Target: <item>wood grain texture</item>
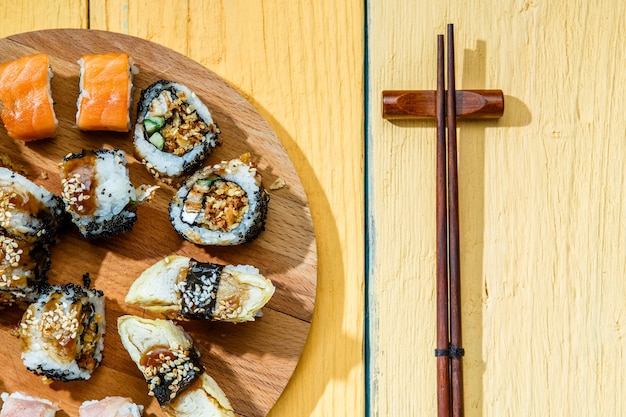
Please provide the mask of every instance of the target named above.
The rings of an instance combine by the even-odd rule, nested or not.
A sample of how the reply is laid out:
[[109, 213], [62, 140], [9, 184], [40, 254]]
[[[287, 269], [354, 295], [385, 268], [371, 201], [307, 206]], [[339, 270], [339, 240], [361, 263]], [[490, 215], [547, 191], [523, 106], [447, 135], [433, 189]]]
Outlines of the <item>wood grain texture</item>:
[[88, 0], [56, 0], [52, 1], [28, 0], [18, 2], [14, 2], [10, 0], [0, 0], [0, 37], [4, 37], [16, 33], [38, 29], [65, 28], [87, 28], [89, 23], [88, 6]]
[[[6, 391], [23, 390], [43, 397], [56, 399], [65, 412], [74, 414], [82, 401], [98, 398], [95, 393], [107, 387], [147, 406], [147, 412], [162, 415], [156, 402], [147, 396], [147, 386], [123, 349], [117, 334], [116, 321], [121, 314], [147, 314], [124, 304], [124, 298], [130, 284], [143, 270], [169, 254], [179, 254], [200, 260], [226, 264], [253, 264], [275, 284], [276, 292], [264, 310], [264, 316], [253, 323], [237, 326], [193, 322], [183, 324], [194, 339], [208, 372], [224, 390], [237, 413], [243, 416], [264, 416], [275, 403], [293, 373], [308, 335], [314, 305], [317, 274], [315, 241], [309, 209], [299, 178], [285, 151], [267, 123], [242, 96], [216, 75], [192, 60], [161, 46], [134, 37], [95, 30], [48, 30], [20, 34], [0, 40], [0, 49], [5, 59], [10, 60], [36, 52], [48, 53], [54, 75], [51, 84], [59, 126], [57, 138], [25, 144], [10, 140], [3, 131], [1, 151], [8, 155], [13, 163], [24, 166], [30, 178], [58, 195], [62, 192], [57, 165], [67, 153], [83, 149], [118, 148], [126, 151], [130, 176], [135, 185], [155, 183], [144, 167], [133, 158], [131, 133], [82, 132], [75, 128], [76, 98], [78, 94], [78, 60], [85, 53], [127, 51], [140, 71], [134, 78], [134, 103], [138, 101], [140, 91], [161, 78], [185, 83], [207, 105], [220, 129], [221, 145], [210, 154], [209, 161], [227, 160], [249, 151], [264, 181], [270, 184], [280, 177], [286, 182], [286, 187], [269, 193], [271, 198], [265, 230], [253, 243], [227, 248], [200, 247], [183, 241], [168, 222], [167, 207], [175, 189], [162, 185], [154, 201], [139, 207], [137, 223], [131, 232], [109, 239], [86, 241], [72, 228], [64, 232], [52, 250], [52, 283], [80, 282], [82, 275], [89, 272], [94, 287], [104, 290], [107, 301], [107, 323], [104, 361], [91, 380], [85, 383], [43, 385], [23, 367], [17, 366], [4, 373], [0, 379]], [[6, 349], [1, 352], [3, 362], [19, 362], [19, 349]], [[6, 311], [11, 319], [0, 331], [9, 337], [18, 312]], [[129, 371], [121, 378], [115, 375], [121, 370]]]
[[626, 74], [623, 70], [626, 19], [624, 3], [617, 1], [555, 3], [536, 1], [405, 2], [392, 0], [368, 2], [370, 129], [368, 148], [370, 216], [372, 248], [370, 252], [371, 302], [370, 308], [372, 389], [370, 405], [373, 415], [436, 415], [435, 322], [435, 122], [391, 122], [380, 119], [380, 92], [385, 89], [433, 89], [436, 84], [436, 34], [445, 32], [445, 24], [454, 22], [458, 89], [503, 89], [505, 96], [505, 114], [499, 121], [470, 121], [459, 123], [460, 230], [464, 349], [465, 410], [467, 416], [582, 416], [623, 414], [626, 367], [624, 346], [626, 242], [624, 231], [626, 146], [624, 117]]

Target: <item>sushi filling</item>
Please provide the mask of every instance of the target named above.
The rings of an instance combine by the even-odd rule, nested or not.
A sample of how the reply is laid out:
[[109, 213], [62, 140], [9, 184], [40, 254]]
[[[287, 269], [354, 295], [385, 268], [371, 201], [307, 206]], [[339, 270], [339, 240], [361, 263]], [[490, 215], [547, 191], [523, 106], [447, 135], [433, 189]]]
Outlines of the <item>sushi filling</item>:
[[185, 281], [179, 282], [178, 287], [181, 293], [181, 314], [184, 319], [213, 319], [216, 304], [216, 297], [223, 269], [222, 265], [210, 263], [202, 263], [192, 259], [191, 258]]
[[163, 91], [150, 102], [148, 113], [143, 121], [147, 139], [159, 150], [179, 156], [183, 155], [201, 143], [207, 134], [215, 134], [216, 130], [214, 124], [207, 125], [200, 117], [196, 111], [195, 106], [189, 104], [186, 91], [177, 92], [172, 89]]
[[212, 176], [206, 179], [200, 179], [194, 183], [188, 195], [183, 207], [182, 220], [188, 223], [207, 228], [214, 231], [230, 231], [238, 228], [249, 209], [247, 194], [239, 185], [231, 181], [225, 181], [216, 176]]
[[199, 361], [198, 354], [193, 348], [185, 350], [182, 346], [177, 349], [172, 349], [162, 346], [155, 346], [141, 357], [140, 368], [146, 381], [149, 385], [149, 395], [155, 397], [158, 401], [160, 405], [166, 404], [176, 398], [177, 394], [192, 384], [200, 375], [203, 371], [202, 366]]

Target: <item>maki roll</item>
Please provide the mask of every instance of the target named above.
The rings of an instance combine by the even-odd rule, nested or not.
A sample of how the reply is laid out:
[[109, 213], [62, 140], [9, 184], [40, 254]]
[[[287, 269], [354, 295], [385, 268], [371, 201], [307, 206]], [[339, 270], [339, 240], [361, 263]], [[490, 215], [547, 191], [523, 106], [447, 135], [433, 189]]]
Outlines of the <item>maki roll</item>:
[[130, 181], [125, 154], [122, 150], [101, 149], [94, 151], [84, 151], [78, 154], [69, 154], [64, 157], [61, 167], [62, 197], [72, 221], [76, 225], [83, 236], [90, 238], [110, 237], [116, 234], [131, 231], [137, 219], [136, 210], [141, 203], [150, 199], [158, 187], [150, 187], [142, 186], [135, 189]]
[[[168, 320], [152, 320], [127, 315], [118, 318], [118, 331], [123, 345], [149, 385], [149, 395], [154, 396], [164, 411], [171, 416], [191, 415], [200, 416], [234, 416], [231, 406], [224, 393], [213, 379], [206, 373], [199, 361], [199, 354], [193, 345], [191, 337], [179, 326]], [[185, 410], [189, 409], [189, 401], [197, 396], [205, 399], [205, 408], [198, 414], [185, 414]]]
[[103, 54], [84, 54], [78, 62], [80, 66], [79, 95], [77, 102], [76, 124], [79, 129], [90, 131], [107, 131], [128, 132], [130, 128], [130, 113], [133, 85], [132, 80], [133, 74], [138, 72], [131, 59], [126, 53], [107, 53]]
[[142, 92], [138, 106], [138, 111], [134, 134], [134, 145], [136, 156], [142, 161], [152, 175], [164, 182], [170, 184], [179, 182], [180, 177], [188, 175], [200, 166], [206, 157], [218, 143], [219, 130], [206, 106], [194, 92], [182, 84], [165, 80], [161, 80], [152, 84]]
[[25, 177], [0, 166], [0, 305], [32, 302], [37, 295], [41, 285], [47, 282], [46, 274], [50, 267], [50, 258], [49, 245], [56, 242], [59, 230], [65, 222], [64, 204], [61, 198], [29, 180]]
[[14, 303], [23, 304], [30, 303], [38, 296], [41, 286], [47, 283], [47, 272], [51, 265], [49, 252], [45, 245], [17, 238], [7, 234], [0, 234], [0, 305], [10, 305]]
[[182, 256], [169, 256], [149, 267], [133, 282], [125, 299], [128, 303], [137, 304], [150, 311], [163, 314], [167, 317], [179, 320], [196, 319], [235, 322], [253, 321], [260, 310], [271, 298], [275, 290], [271, 281], [261, 275], [256, 268], [246, 265], [220, 265], [208, 262], [204, 263]]
[[199, 245], [235, 245], [254, 240], [264, 229], [270, 195], [262, 188], [261, 177], [247, 153], [239, 158], [206, 167], [192, 175], [177, 192], [173, 197], [169, 206], [169, 218], [175, 230], [187, 240]]
[[41, 186], [34, 183], [25, 177], [6, 168], [0, 166], [0, 228], [6, 233], [24, 240], [34, 242], [49, 243], [55, 241], [59, 230], [65, 222], [64, 205], [62, 199]]
[[9, 394], [5, 392], [0, 395], [2, 399], [3, 403], [2, 409], [0, 411], [0, 417], [18, 417], [22, 416], [37, 417], [54, 417], [60, 409], [57, 405], [46, 399], [34, 397], [22, 392], [16, 392]]
[[19, 328], [22, 350], [22, 358], [26, 367], [35, 374], [44, 376], [44, 381], [50, 380], [67, 381], [89, 379], [95, 368], [101, 363], [104, 344], [105, 321], [104, 300], [103, 292], [69, 283], [62, 286], [48, 286], [34, 303], [29, 306], [23, 315]]
[[55, 136], [58, 122], [54, 112], [50, 81], [53, 75], [49, 63], [49, 58], [47, 54], [40, 53], [23, 57], [0, 65], [0, 99], [2, 106], [0, 114], [8, 135], [12, 138], [26, 142]]
[[118, 396], [110, 396], [98, 401], [98, 400], [87, 401], [83, 402], [79, 408], [79, 417], [141, 417], [143, 414], [143, 406], [137, 405], [129, 398]]

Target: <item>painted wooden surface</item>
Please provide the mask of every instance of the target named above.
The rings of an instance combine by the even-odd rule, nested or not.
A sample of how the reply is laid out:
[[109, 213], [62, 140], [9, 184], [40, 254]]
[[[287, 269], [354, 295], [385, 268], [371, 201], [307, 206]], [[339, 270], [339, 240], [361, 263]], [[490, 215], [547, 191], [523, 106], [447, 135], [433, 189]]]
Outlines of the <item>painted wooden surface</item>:
[[212, 70], [236, 88], [268, 122], [281, 141], [301, 178], [310, 206], [318, 247], [318, 275], [316, 303], [309, 337], [294, 376], [269, 415], [276, 416], [362, 415], [364, 406], [363, 323], [364, 256], [363, 251], [363, 215], [364, 197], [363, 174], [363, 57], [364, 53], [363, 4], [355, 1], [343, 2], [325, 1], [312, 4], [301, 2], [193, 1], [172, 7], [172, 2], [158, 1], [150, 2], [101, 1], [73, 2], [56, 0], [51, 2], [3, 2], [1, 36], [44, 28], [67, 27], [88, 27], [133, 35], [156, 42], [186, 55]]
[[436, 89], [436, 34], [445, 32], [445, 24], [454, 22], [458, 89], [503, 89], [505, 96], [505, 114], [499, 121], [466, 121], [458, 124], [462, 282], [466, 416], [579, 416], [624, 415], [626, 288], [626, 192], [626, 141], [624, 47], [626, 40], [626, 7], [623, 2], [472, 1], [416, 2], [392, 0], [368, 2], [369, 68], [368, 196], [370, 203], [370, 289], [371, 415], [436, 416], [435, 373], [435, 122], [385, 121], [380, 117], [382, 89]]

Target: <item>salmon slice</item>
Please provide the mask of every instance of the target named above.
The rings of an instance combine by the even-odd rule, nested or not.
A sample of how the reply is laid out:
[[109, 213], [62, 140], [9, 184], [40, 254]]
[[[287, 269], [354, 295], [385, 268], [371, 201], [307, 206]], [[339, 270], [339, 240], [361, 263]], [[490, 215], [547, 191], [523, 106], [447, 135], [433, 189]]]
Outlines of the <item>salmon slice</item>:
[[80, 77], [80, 94], [78, 99], [76, 121], [78, 128], [82, 130], [93, 131], [99, 130], [125, 132], [129, 131], [130, 125], [130, 111], [132, 84], [132, 76], [135, 69], [127, 53], [86, 54], [78, 61], [81, 66]]
[[2, 109], [0, 115], [9, 136], [22, 141], [28, 141], [52, 137], [56, 136], [57, 120], [54, 112], [50, 86], [50, 79], [52, 75], [49, 65], [49, 55], [41, 53], [23, 57], [17, 60], [0, 65], [0, 102], [2, 102]]

